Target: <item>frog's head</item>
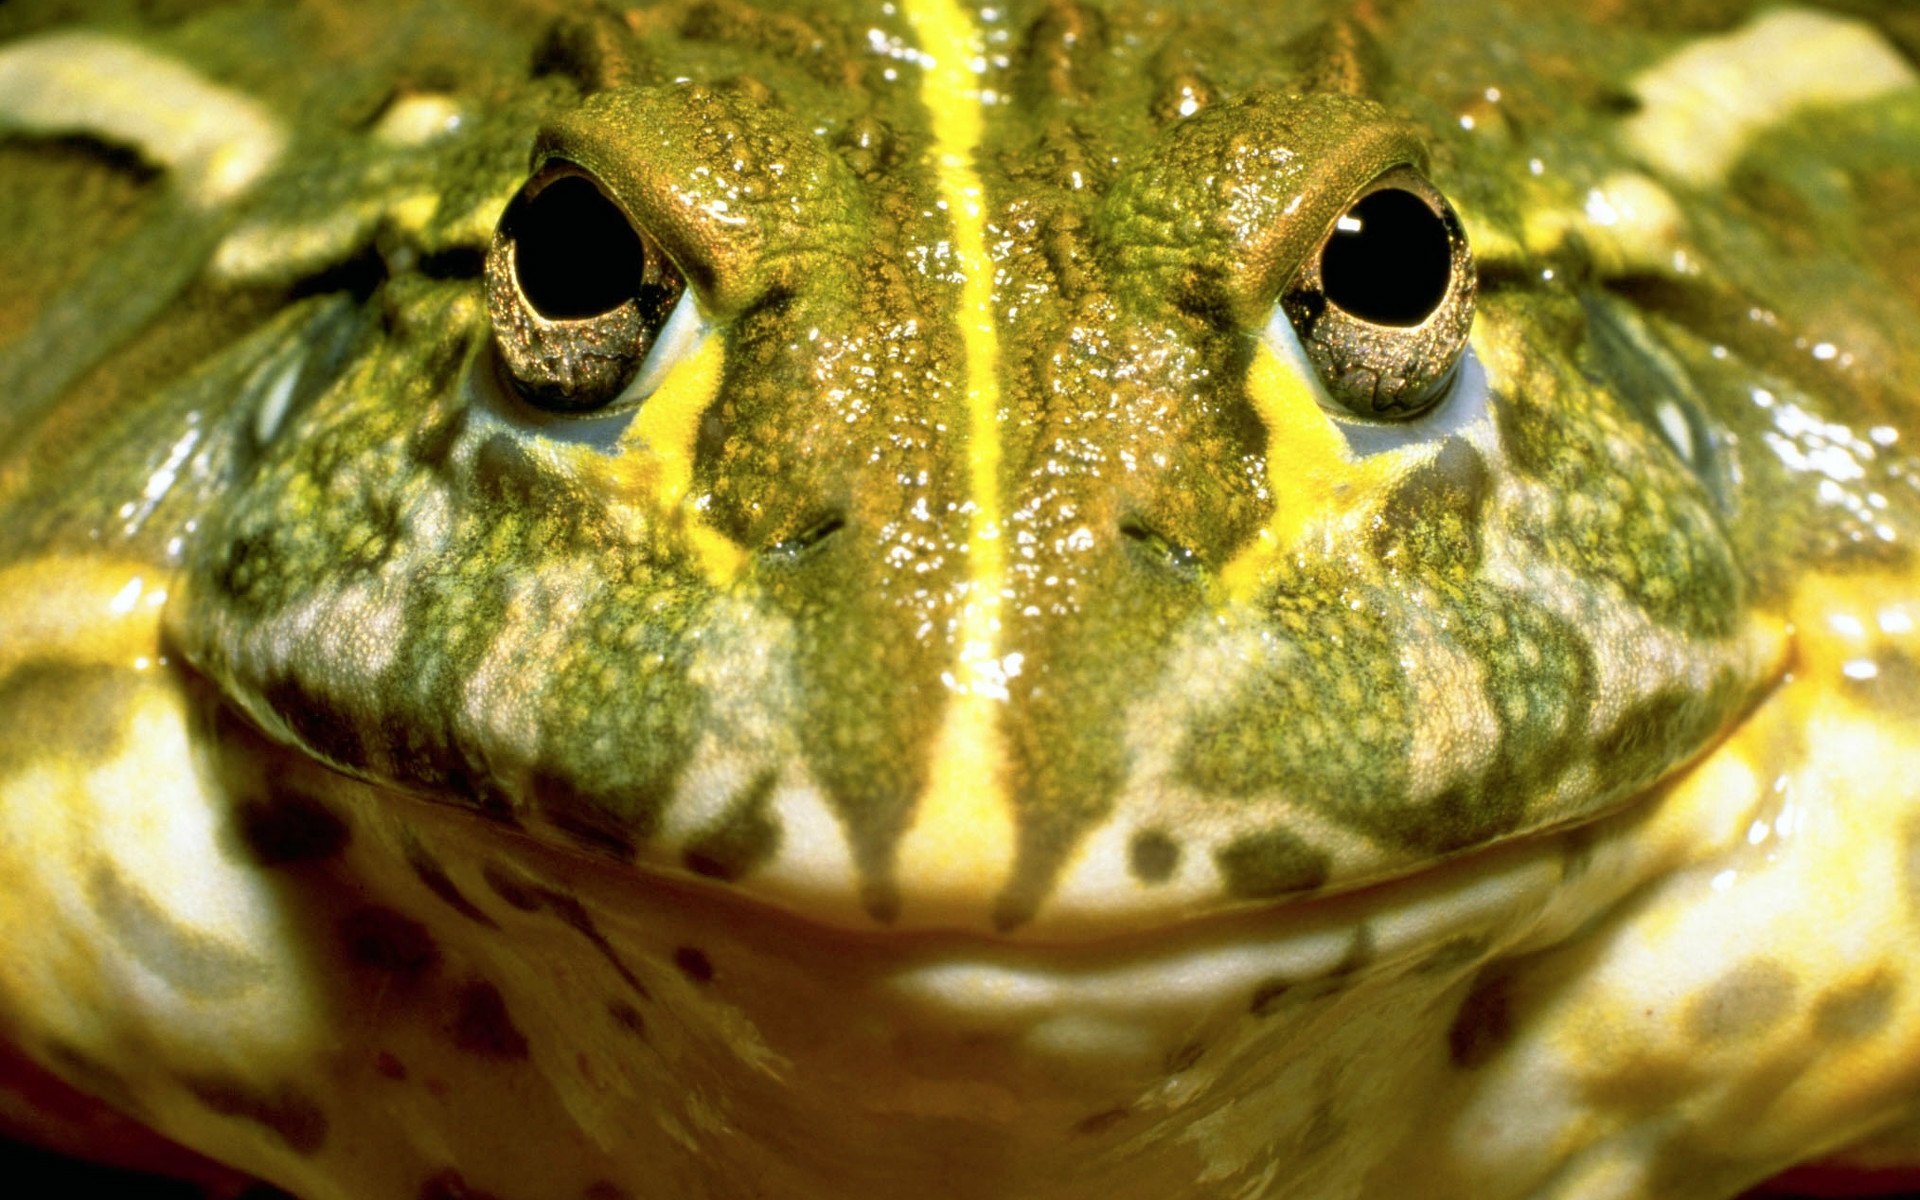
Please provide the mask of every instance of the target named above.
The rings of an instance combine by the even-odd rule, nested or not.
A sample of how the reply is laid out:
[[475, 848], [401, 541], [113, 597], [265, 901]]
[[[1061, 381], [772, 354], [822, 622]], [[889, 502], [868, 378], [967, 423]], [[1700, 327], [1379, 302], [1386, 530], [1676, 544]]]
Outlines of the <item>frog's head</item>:
[[[1279, 88], [1235, 85], [1272, 69], [1221, 57], [1211, 83], [1167, 67], [1157, 85], [1090, 87], [1084, 61], [1029, 55], [1008, 84], [1030, 115], [994, 124], [936, 29], [929, 55], [717, 63], [691, 80], [649, 83], [642, 68], [543, 114], [477, 277], [404, 259], [336, 332], [324, 383], [261, 420], [240, 485], [201, 536], [175, 638], [257, 723], [339, 769], [658, 872], [699, 875], [826, 919], [1051, 929], [1126, 923], [1340, 889], [1617, 808], [1701, 748], [1754, 694], [1774, 659], [1723, 520], [1708, 451], [1650, 416], [1658, 376], [1578, 272], [1527, 265], [1523, 169], [1433, 141], [1417, 98], [1361, 99], [1341, 70]], [[1092, 55], [1099, 39], [1033, 35]]]

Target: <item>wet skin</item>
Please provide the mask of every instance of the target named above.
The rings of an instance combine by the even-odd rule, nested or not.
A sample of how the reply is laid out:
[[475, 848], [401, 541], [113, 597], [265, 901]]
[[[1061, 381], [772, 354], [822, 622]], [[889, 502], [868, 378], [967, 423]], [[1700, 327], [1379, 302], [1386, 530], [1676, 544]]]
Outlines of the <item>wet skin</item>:
[[[1863, 1168], [1911, 1162], [1916, 725], [1913, 411], [1920, 378], [1920, 27], [1901, 5], [1636, 4], [966, 5], [913, 0], [897, 6], [263, 6], [0, 13], [0, 258], [17, 284], [0, 304], [0, 919], [0, 1028], [26, 1064], [168, 1138], [303, 1196], [1366, 1196], [1722, 1196], [1837, 1149]], [[58, 1121], [13, 1120], [40, 1138], [84, 1142]]]

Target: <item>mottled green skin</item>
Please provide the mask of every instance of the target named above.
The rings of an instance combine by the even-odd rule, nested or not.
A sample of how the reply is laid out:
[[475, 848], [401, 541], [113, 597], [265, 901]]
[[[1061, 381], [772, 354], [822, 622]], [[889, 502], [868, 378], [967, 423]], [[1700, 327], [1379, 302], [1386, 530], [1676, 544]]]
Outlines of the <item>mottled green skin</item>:
[[[1916, 378], [1913, 276], [1890, 251], [1914, 210], [1875, 197], [1914, 194], [1912, 96], [1842, 118], [1862, 127], [1839, 147], [1809, 120], [1830, 170], [1803, 174], [1792, 131], [1759, 143], [1712, 204], [1681, 197], [1699, 276], [1620, 273], [1576, 233], [1540, 251], [1526, 223], [1630, 164], [1616, 140], [1627, 78], [1694, 34], [1737, 25], [1751, 5], [1627, 6], [1597, 27], [1574, 5], [1289, 6], [1206, 5], [1018, 6], [999, 17], [981, 173], [997, 284], [1005, 625], [995, 652], [1024, 656], [997, 717], [1016, 838], [1013, 874], [982, 901], [1003, 928], [1033, 919], [1092, 830], [1125, 811], [1142, 888], [1188, 853], [1212, 856], [1222, 899], [1262, 898], [1358, 882], [1617, 806], [1708, 743], [1769, 681], [1743, 634], [1796, 573], [1904, 554], [1907, 541], [1866, 538], [1773, 452], [1750, 389], [1820, 396], [1829, 417], [1856, 428], [1894, 419]], [[173, 271], [169, 288], [77, 348], [57, 324], [26, 325], [7, 354], [0, 554], [14, 560], [101, 538], [181, 572], [167, 625], [178, 650], [259, 724], [341, 769], [612, 853], [747, 883], [783, 844], [766, 802], [775, 777], [816, 788], [845, 831], [866, 912], [889, 921], [912, 886], [894, 873], [947, 707], [969, 568], [969, 435], [956, 273], [913, 66], [869, 50], [870, 36], [911, 41], [901, 19], [825, 3], [794, 14], [722, 3], [602, 13], [213, 9], [154, 36], [213, 76], [268, 97], [296, 137], [284, 167], [187, 241], [197, 255], [249, 221], [295, 225], [359, 206], [308, 252], [269, 256], [237, 282]], [[1398, 478], [1362, 533], [1285, 548], [1236, 596], [1220, 574], [1275, 516], [1269, 472], [1289, 470], [1244, 384], [1271, 304], [1360, 184], [1406, 163], [1424, 164], [1480, 241], [1479, 343], [1498, 376], [1489, 405], [1498, 451], [1438, 432], [1433, 457]], [[507, 396], [494, 377], [477, 270], [493, 214], [550, 154], [585, 164], [677, 260], [725, 345], [719, 385], [695, 438], [691, 507], [668, 512], [615, 488], [605, 462]], [[1413, 677], [1444, 661], [1472, 664], [1494, 737], [1459, 763], [1415, 765], [1425, 707]], [[397, 92], [447, 91], [470, 115], [461, 131], [415, 148], [358, 135]], [[157, 262], [183, 219], [167, 204], [80, 277], [86, 296], [128, 290], [127, 265]], [[180, 482], [133, 527], [114, 516], [189, 427], [200, 431]], [[1793, 339], [1838, 324], [1886, 350], [1870, 373], [1815, 362]], [[292, 407], [271, 438], [253, 436], [256, 411], [289, 345], [304, 351]], [[732, 579], [703, 572], [688, 529], [697, 519], [740, 551]], [[1230, 678], [1202, 690], [1186, 674], [1230, 634], [1248, 648]], [[1903, 529], [1916, 497], [1899, 456], [1869, 466]], [[715, 744], [751, 768], [713, 789], [687, 769]], [[1146, 735], [1171, 749], [1165, 777], [1126, 800]], [[1685, 462], [1653, 414], [1670, 402], [1706, 449]], [[1691, 676], [1640, 666], [1652, 639], [1680, 649]], [[675, 804], [714, 814], [692, 833], [661, 841]], [[440, 201], [424, 225], [391, 211], [423, 187]], [[327, 69], [286, 56], [323, 27]], [[1912, 20], [1893, 14], [1885, 36], [1911, 48]]]
[[[111, 1152], [102, 1109], [305, 1197], [932, 1197], [973, 1200], [1322, 1196], [1720, 1195], [1881, 1130], [1892, 1162], [1913, 1162], [1914, 925], [1920, 910], [1915, 575], [1920, 479], [1911, 451], [1920, 375], [1920, 86], [1762, 127], [1710, 184], [1688, 184], [1634, 148], [1635, 79], [1693, 43], [1773, 10], [1753, 0], [1012, 3], [980, 15], [981, 142], [939, 174], [957, 96], [930, 96], [910, 14], [848, 3], [109, 3], [0, 5], [0, 50], [82, 23], [263, 107], [287, 142], [269, 171], [211, 205], [176, 170], [89, 137], [0, 136], [0, 983], [0, 1120]], [[593, 176], [687, 278], [712, 332], [660, 395], [584, 421], [541, 414], [515, 392], [494, 349], [485, 265], [500, 213], [553, 160]], [[1452, 202], [1476, 256], [1473, 355], [1451, 397], [1391, 430], [1329, 414], [1274, 382], [1275, 307], [1356, 193], [1388, 171], [1417, 171]], [[1873, 44], [1920, 55], [1912, 4], [1846, 2]], [[86, 1097], [65, 1129], [12, 1101], [37, 1072]], [[988, 261], [969, 263], [953, 172], [972, 167]], [[1636, 194], [1655, 216], [1609, 225], [1606, 205]], [[988, 659], [1005, 694], [957, 699]], [[971, 797], [983, 832], [934, 821]]]

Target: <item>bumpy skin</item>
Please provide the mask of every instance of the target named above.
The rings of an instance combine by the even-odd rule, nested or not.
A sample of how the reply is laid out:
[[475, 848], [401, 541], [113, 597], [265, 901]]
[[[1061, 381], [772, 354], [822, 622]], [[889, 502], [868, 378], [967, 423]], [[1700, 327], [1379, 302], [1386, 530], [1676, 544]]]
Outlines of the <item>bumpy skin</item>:
[[[1920, 380], [1920, 23], [1903, 4], [1570, 3], [806, 5], [233, 5], [69, 14], [18, 0], [0, 12], [0, 263], [0, 904], [0, 1031], [37, 1071], [192, 1149], [306, 1197], [941, 1197], [1727, 1196], [1801, 1160], [1898, 1167], [1917, 1143], [1920, 707], [1920, 476], [1909, 452]], [[517, 395], [494, 348], [482, 267], [497, 217], [528, 176], [556, 158], [584, 170], [687, 279], [707, 330], [640, 405], [590, 418], [549, 417]], [[1411, 169], [1451, 199], [1478, 261], [1472, 349], [1445, 401], [1402, 423], [1353, 421], [1275, 334], [1280, 298], [1363, 187]], [[14, 1101], [11, 1121], [70, 1143], [78, 1126]]]

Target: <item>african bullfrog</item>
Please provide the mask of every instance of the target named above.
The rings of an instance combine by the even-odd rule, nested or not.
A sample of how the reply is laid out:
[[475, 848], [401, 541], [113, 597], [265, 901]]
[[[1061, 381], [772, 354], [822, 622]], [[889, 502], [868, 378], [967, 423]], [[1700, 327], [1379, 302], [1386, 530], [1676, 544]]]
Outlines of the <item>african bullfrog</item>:
[[146, 1138], [309, 1200], [836, 1198], [1724, 1197], [1816, 1159], [1861, 1172], [1920, 1164], [1920, 128], [1920, 9], [1899, 2], [1054, 0], [160, 3], [11, 0], [0, 28], [0, 1019], [7, 1128], [104, 1157]]

